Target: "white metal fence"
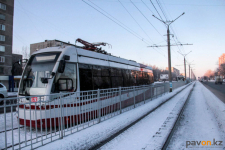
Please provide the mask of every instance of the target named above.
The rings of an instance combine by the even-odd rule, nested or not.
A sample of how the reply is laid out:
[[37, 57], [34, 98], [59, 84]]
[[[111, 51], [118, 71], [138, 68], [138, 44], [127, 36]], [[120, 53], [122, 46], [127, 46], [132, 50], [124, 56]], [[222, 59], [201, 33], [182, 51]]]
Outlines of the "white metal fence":
[[[71, 93], [62, 93], [51, 95], [33, 96], [19, 97], [4, 99], [4, 104], [0, 106], [0, 138], [1, 136], [0, 145], [0, 149], [20, 149], [28, 146], [32, 149], [63, 137], [106, 120], [145, 103], [169, 91], [169, 83], [161, 83], [163, 84], [116, 88], [86, 91]], [[173, 82], [173, 89], [185, 85], [185, 82]]]

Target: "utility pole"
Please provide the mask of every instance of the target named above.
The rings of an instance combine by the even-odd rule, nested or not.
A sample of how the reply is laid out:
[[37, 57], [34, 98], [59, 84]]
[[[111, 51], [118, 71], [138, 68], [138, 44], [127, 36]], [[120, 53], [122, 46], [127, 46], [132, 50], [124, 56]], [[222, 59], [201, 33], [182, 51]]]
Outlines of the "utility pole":
[[[188, 52], [187, 54], [183, 54], [178, 51], [178, 53], [180, 53], [184, 58], [184, 67], [185, 79], [186, 81], [186, 61], [185, 57], [191, 52], [193, 51]], [[189, 76], [190, 78], [190, 75]]]
[[[170, 92], [172, 92], [172, 81], [171, 66], [171, 58], [170, 45], [171, 47], [170, 42], [170, 35], [169, 26], [180, 17], [186, 13], [183, 13], [175, 19], [171, 21], [165, 21], [161, 20], [155, 16], [153, 14], [153, 18], [154, 17], [163, 23], [167, 26], [167, 45], [165, 46], [168, 46], [168, 64], [169, 76], [170, 88]], [[147, 46], [150, 47], [162, 47], [164, 46], [159, 46], [153, 45], [155, 46]], [[180, 45], [182, 45], [181, 43]], [[173, 46], [175, 46], [174, 44]]]

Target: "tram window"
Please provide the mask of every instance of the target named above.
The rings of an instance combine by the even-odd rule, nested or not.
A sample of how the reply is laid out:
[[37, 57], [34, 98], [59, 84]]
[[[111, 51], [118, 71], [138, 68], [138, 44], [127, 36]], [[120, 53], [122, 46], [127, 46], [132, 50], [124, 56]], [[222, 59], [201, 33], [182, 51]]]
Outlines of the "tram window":
[[132, 86], [136, 86], [137, 85], [136, 80], [136, 72], [138, 71], [135, 71], [131, 70], [131, 78], [130, 82], [131, 80], [130, 85]]
[[56, 87], [55, 87], [57, 92], [62, 91], [75, 91], [76, 85], [76, 65], [75, 63], [71, 63], [67, 62], [65, 68], [64, 72], [62, 73], [58, 73], [55, 78], [56, 83]]
[[109, 73], [109, 69], [108, 67], [98, 66], [93, 66], [93, 84], [94, 90], [98, 89], [102, 89], [111, 88], [110, 79]]
[[104, 89], [111, 88], [110, 77], [102, 77], [102, 81], [103, 81], [102, 85], [102, 89]]
[[102, 76], [107, 77], [111, 76], [109, 74], [109, 68], [107, 67], [101, 67], [101, 70], [102, 74], [101, 72]]
[[148, 74], [147, 72], [143, 72], [143, 76], [144, 84], [150, 84]]
[[71, 79], [65, 78], [67, 79], [59, 79], [58, 82], [59, 88], [58, 86], [59, 90], [60, 91], [68, 91], [73, 90], [73, 80]]
[[80, 80], [80, 90], [83, 91], [89, 90], [93, 90], [92, 79], [92, 67], [91, 65], [79, 64], [79, 68]]
[[111, 77], [112, 81], [112, 88], [117, 88], [121, 86], [122, 88], [123, 84], [123, 78], [121, 77]]
[[130, 86], [130, 70], [122, 70], [122, 72], [124, 84], [125, 87]]
[[142, 85], [143, 84], [143, 80], [142, 71], [137, 71], [137, 80], [136, 78], [137, 82], [137, 85]]
[[93, 66], [93, 76], [95, 76], [100, 77], [101, 75], [101, 67], [99, 66]]
[[103, 84], [102, 78], [100, 77], [93, 77], [93, 84], [94, 90], [101, 89]]

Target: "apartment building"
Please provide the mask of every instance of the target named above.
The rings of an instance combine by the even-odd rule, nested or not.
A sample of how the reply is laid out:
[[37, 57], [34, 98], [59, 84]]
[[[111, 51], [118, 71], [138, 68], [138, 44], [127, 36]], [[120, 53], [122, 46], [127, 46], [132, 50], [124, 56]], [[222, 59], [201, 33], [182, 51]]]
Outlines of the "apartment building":
[[219, 58], [219, 67], [220, 65], [225, 63], [225, 53], [223, 53]]
[[44, 48], [51, 47], [55, 47], [63, 45], [65, 46], [72, 45], [74, 46], [74, 44], [70, 44], [70, 42], [67, 43], [59, 40], [54, 39], [56, 40], [46, 40], [43, 42], [36, 43], [32, 44], [30, 44], [30, 55], [36, 51], [37, 51]]

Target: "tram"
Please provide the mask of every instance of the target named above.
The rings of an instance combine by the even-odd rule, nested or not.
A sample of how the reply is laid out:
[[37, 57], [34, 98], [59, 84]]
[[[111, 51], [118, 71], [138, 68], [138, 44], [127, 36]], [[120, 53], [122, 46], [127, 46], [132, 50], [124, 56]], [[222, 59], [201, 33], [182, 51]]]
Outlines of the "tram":
[[[73, 116], [73, 118], [79, 118], [72, 121], [80, 120], [79, 115], [83, 113], [82, 109], [85, 107], [85, 114], [88, 110], [91, 114], [97, 111], [97, 102], [93, 100], [88, 102], [86, 98], [85, 106], [80, 98], [78, 102], [78, 97], [85, 91], [91, 91], [101, 89], [108, 89], [122, 87], [127, 87], [152, 84], [154, 81], [152, 68], [131, 60], [128, 60], [114, 56], [102, 50], [95, 45], [91, 47], [86, 45], [82, 47], [74, 45], [72, 46], [66, 46], [62, 45], [57, 47], [50, 47], [38, 50], [32, 54], [23, 72], [18, 92], [18, 96], [21, 97], [19, 103], [21, 104], [18, 109], [17, 107], [19, 123], [23, 125], [35, 127], [44, 127], [57, 126], [57, 120], [55, 124], [53, 119], [58, 119], [60, 116], [59, 112], [61, 108], [59, 103], [62, 103], [64, 111], [70, 112], [64, 117]], [[111, 105], [118, 105], [118, 102], [112, 103], [106, 103], [109, 98], [101, 99], [103, 106], [101, 107], [108, 107]], [[122, 96], [122, 101], [128, 101], [129, 99]], [[66, 95], [59, 97], [56, 96], [62, 93]], [[70, 95], [70, 99], [67, 101], [67, 95]], [[77, 112], [73, 112], [75, 108]], [[78, 110], [77, 107], [81, 107]], [[132, 93], [130, 93], [131, 97]]]

